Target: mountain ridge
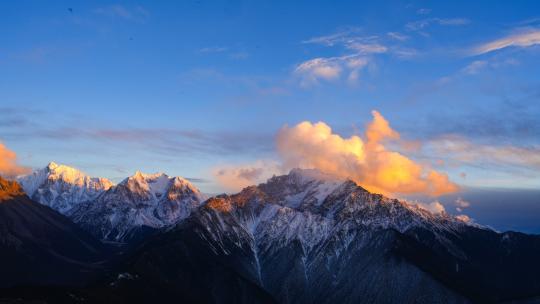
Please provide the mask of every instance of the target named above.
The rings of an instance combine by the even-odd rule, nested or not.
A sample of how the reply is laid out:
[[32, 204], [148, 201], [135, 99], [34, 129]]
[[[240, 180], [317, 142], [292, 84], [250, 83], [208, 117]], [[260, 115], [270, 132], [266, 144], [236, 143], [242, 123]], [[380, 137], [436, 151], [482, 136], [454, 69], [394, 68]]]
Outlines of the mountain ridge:
[[68, 166], [50, 162], [45, 168], [36, 170], [29, 174], [18, 178], [18, 181], [30, 198], [40, 203], [50, 207], [66, 215], [78, 204], [91, 200], [115, 185], [110, 180], [103, 178], [91, 177], [76, 169]]
[[137, 171], [134, 175], [127, 178], [117, 185], [102, 193], [93, 200], [80, 204], [69, 215], [72, 220], [97, 237], [106, 241], [127, 242], [139, 239], [155, 230], [177, 223], [190, 215], [193, 209], [197, 208], [204, 198], [200, 191], [187, 180], [180, 177], [170, 177], [164, 173], [146, 174]]
[[[540, 266], [536, 261], [536, 255], [540, 254], [540, 237], [497, 233], [485, 227], [476, 226], [445, 213], [435, 214], [408, 203], [371, 193], [350, 181], [341, 182], [336, 186], [329, 181], [297, 176], [302, 171], [295, 171], [290, 174], [271, 178], [267, 183], [248, 187], [238, 193], [210, 198], [187, 219], [162, 231], [142, 245], [122, 270], [136, 278], [129, 281], [121, 279], [114, 282], [125, 286], [149, 284], [159, 289], [160, 280], [176, 288], [186, 283], [182, 273], [191, 271], [179, 257], [206, 256], [195, 263], [199, 276], [197, 284], [211, 284], [206, 278], [215, 278], [214, 283], [227, 286], [227, 282], [217, 279], [216, 267], [234, 270], [235, 275], [246, 279], [269, 293], [278, 303], [332, 303], [381, 302], [448, 303], [497, 302], [538, 295], [540, 291], [540, 281], [537, 276]], [[164, 285], [163, 292], [176, 294]], [[495, 257], [506, 263], [501, 267]], [[208, 267], [209, 262], [220, 266]], [[512, 274], [512, 278], [505, 277], [504, 273]], [[496, 268], [504, 268], [501, 275]], [[137, 291], [145, 295], [145, 288]], [[494, 258], [492, 250], [498, 253]]]
[[0, 278], [0, 288], [18, 285], [42, 285], [46, 284], [57, 285], [80, 285], [88, 282], [104, 270], [104, 263], [108, 249], [100, 242], [81, 229], [67, 218], [49, 207], [30, 200], [16, 181], [8, 181], [0, 177], [0, 267], [2, 271]]

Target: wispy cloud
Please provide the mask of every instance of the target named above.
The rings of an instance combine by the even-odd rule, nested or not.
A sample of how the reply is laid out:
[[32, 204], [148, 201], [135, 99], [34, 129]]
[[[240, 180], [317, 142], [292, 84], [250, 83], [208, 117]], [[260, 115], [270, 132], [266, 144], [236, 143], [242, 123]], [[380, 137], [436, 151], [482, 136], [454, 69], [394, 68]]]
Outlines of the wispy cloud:
[[208, 179], [203, 178], [187, 177], [186, 177], [184, 178], [193, 183], [205, 184], [206, 183], [211, 183], [212, 181]]
[[230, 59], [241, 60], [249, 58], [250, 54], [250, 53], [246, 51], [241, 48], [236, 48], [224, 46], [215, 46], [211, 47], [205, 47], [198, 50], [199, 54], [224, 54], [224, 55], [229, 57]]
[[416, 13], [420, 15], [425, 15], [430, 14], [432, 10], [428, 8], [421, 8], [417, 10]]
[[301, 77], [301, 86], [308, 86], [318, 84], [320, 80], [332, 81], [340, 79], [345, 72], [349, 81], [356, 81], [358, 78], [360, 70], [364, 68], [368, 63], [368, 59], [359, 55], [350, 55], [346, 56], [325, 58], [315, 58], [304, 62], [298, 65], [295, 69], [295, 74]]
[[41, 124], [23, 125], [0, 126], [0, 137], [13, 140], [28, 140], [43, 139], [55, 141], [76, 140], [89, 140], [95, 142], [105, 143], [109, 146], [127, 150], [137, 147], [163, 155], [214, 155], [218, 154], [223, 156], [243, 154], [264, 153], [272, 150], [272, 134], [249, 132], [219, 131], [215, 132], [203, 130], [191, 129], [143, 128], [96, 128], [80, 126], [75, 127], [71, 126], [49, 126]]
[[260, 160], [252, 163], [233, 165], [220, 165], [213, 169], [213, 175], [220, 185], [231, 191], [238, 191], [247, 186], [258, 184], [265, 181], [273, 175], [278, 175], [285, 174], [286, 172], [281, 164], [273, 160]]
[[405, 25], [405, 30], [412, 32], [416, 32], [422, 36], [429, 37], [430, 35], [426, 30], [433, 25], [448, 26], [458, 26], [470, 24], [470, 20], [465, 18], [428, 18], [424, 19], [410, 22]]
[[531, 146], [527, 147], [523, 147], [505, 144], [499, 145], [477, 144], [461, 136], [447, 135], [424, 143], [424, 148], [426, 155], [435, 158], [445, 159], [449, 165], [456, 166], [468, 165], [477, 166], [482, 166], [491, 170], [507, 170], [510, 168], [521, 171], [533, 171], [538, 172], [540, 169], [540, 147]]
[[361, 29], [354, 27], [350, 27], [345, 29], [344, 29], [332, 34], [328, 35], [320, 36], [312, 38], [302, 41], [302, 43], [309, 44], [319, 44], [327, 46], [334, 46], [339, 44], [343, 44], [347, 43], [352, 40], [354, 41], [356, 36], [360, 33]]
[[466, 208], [470, 207], [471, 203], [465, 200], [460, 197], [458, 197], [455, 202], [456, 207], [456, 211], [461, 212]]
[[429, 18], [407, 23], [405, 28], [410, 31], [421, 31], [434, 24], [444, 26], [460, 26], [469, 24], [470, 20], [463, 18]]
[[304, 44], [318, 44], [326, 46], [339, 46], [349, 50], [355, 51], [359, 54], [367, 55], [370, 54], [384, 53], [388, 51], [387, 46], [381, 44], [379, 36], [364, 36], [360, 35], [360, 29], [356, 28], [350, 28], [330, 35], [316, 37], [303, 41]]
[[488, 64], [488, 62], [484, 60], [477, 60], [472, 62], [464, 68], [462, 70], [464, 73], [469, 74], [476, 74], [481, 70], [485, 68]]
[[206, 47], [199, 49], [199, 52], [202, 53], [220, 53], [228, 51], [230, 49], [227, 47]]
[[[302, 86], [308, 86], [320, 83], [321, 80], [328, 81], [345, 80], [350, 84], [356, 84], [359, 79], [360, 71], [373, 62], [375, 57], [385, 54], [392, 54], [399, 58], [410, 58], [416, 54], [415, 50], [402, 48], [395, 45], [396, 42], [404, 42], [408, 37], [396, 32], [391, 32], [381, 37], [374, 35], [369, 36], [361, 35], [362, 29], [351, 27], [329, 35], [321, 36], [302, 41], [305, 44], [315, 44], [327, 47], [338, 47], [344, 55], [329, 57], [318, 57], [307, 60], [297, 65], [294, 70], [294, 74], [300, 77]], [[386, 43], [393, 40], [394, 44]]]
[[489, 42], [480, 45], [472, 49], [470, 53], [472, 55], [477, 55], [484, 54], [495, 51], [503, 49], [509, 47], [520, 47], [522, 48], [529, 47], [540, 44], [540, 29], [530, 29], [528, 30], [523, 30]]
[[401, 41], [405, 41], [409, 39], [409, 36], [403, 34], [398, 32], [388, 32], [387, 35], [389, 37], [396, 40]]
[[150, 14], [146, 9], [141, 6], [137, 6], [129, 7], [123, 5], [117, 4], [101, 7], [94, 9], [94, 13], [114, 18], [118, 18], [131, 21], [143, 22], [148, 18]]
[[[307, 60], [297, 65], [293, 73], [301, 78], [300, 84], [305, 87], [320, 83], [320, 81], [328, 81], [345, 80], [350, 84], [356, 84], [359, 79], [360, 71], [374, 61], [377, 56], [390, 55], [402, 59], [409, 59], [417, 56], [418, 51], [403, 44], [411, 37], [396, 31], [386, 32], [383, 36], [373, 35], [362, 35], [362, 29], [355, 27], [349, 27], [332, 34], [314, 37], [301, 42], [305, 44], [314, 44], [341, 49], [342, 55], [330, 57], [318, 57]], [[471, 23], [467, 18], [428, 18], [422, 20], [411, 22], [405, 25], [407, 30], [421, 32], [433, 24], [444, 26], [457, 26]], [[430, 14], [430, 9], [419, 9], [418, 14]]]
[[511, 66], [515, 66], [519, 64], [519, 61], [513, 58], [508, 58], [503, 60], [497, 59], [493, 59], [480, 60], [476, 60], [472, 62], [460, 71], [465, 74], [472, 75], [477, 74], [487, 69], [493, 69], [506, 67]]

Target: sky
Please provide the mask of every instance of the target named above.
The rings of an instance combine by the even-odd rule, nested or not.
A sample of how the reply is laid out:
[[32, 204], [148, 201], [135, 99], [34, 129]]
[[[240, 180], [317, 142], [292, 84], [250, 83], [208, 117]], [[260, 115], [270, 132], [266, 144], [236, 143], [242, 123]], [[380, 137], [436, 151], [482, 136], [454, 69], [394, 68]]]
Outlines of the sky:
[[[448, 212], [465, 215], [495, 228], [540, 233], [540, 10], [538, 1], [503, 2], [481, 1], [386, 1], [382, 3], [361, 3], [357, 1], [196, 1], [173, 2], [43, 1], [0, 2], [0, 156], [25, 168], [41, 168], [51, 161], [74, 166], [91, 175], [106, 177], [117, 182], [139, 170], [187, 177], [206, 193], [234, 192], [247, 185], [262, 182], [271, 175], [285, 173], [292, 167], [317, 167], [353, 179], [368, 189], [401, 198], [440, 202]], [[0, 165], [0, 169], [19, 174], [21, 168]]]

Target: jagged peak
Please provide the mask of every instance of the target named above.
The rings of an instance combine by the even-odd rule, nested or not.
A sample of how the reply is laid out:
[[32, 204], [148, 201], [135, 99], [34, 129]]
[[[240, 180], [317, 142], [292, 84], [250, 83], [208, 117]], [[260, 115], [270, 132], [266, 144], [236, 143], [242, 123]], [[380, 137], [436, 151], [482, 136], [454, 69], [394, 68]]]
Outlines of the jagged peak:
[[105, 178], [98, 178], [91, 177], [76, 168], [50, 161], [45, 168], [36, 170], [29, 174], [20, 177], [18, 180], [21, 184], [29, 196], [33, 195], [35, 191], [45, 184], [48, 181], [52, 182], [61, 181], [65, 183], [80, 187], [99, 184], [105, 191], [114, 185], [111, 181]]
[[52, 176], [61, 178], [66, 181], [71, 182], [72, 182], [78, 179], [84, 178], [89, 176], [84, 173], [76, 168], [65, 165], [54, 163], [56, 162], [52, 162], [47, 165], [46, 169], [48, 170], [49, 174], [49, 176]]
[[154, 194], [164, 194], [175, 189], [182, 189], [186, 188], [199, 195], [200, 191], [185, 178], [178, 176], [173, 176], [173, 177], [161, 172], [151, 174], [147, 174], [137, 170], [135, 174], [123, 180], [120, 184], [128, 187], [131, 191], [140, 192], [140, 191], [153, 193]]
[[275, 176], [275, 175], [259, 186], [269, 186], [281, 184], [285, 184], [298, 186], [302, 186], [311, 183], [315, 182], [318, 184], [329, 183], [338, 184], [342, 183], [347, 180], [321, 171], [316, 169], [311, 169], [293, 168], [289, 173], [285, 175]]
[[59, 167], [59, 165], [53, 161], [51, 161], [46, 167], [47, 169], [52, 170], [53, 170]]
[[157, 172], [152, 174], [143, 173], [142, 171], [138, 170], [130, 177], [148, 180], [152, 180], [163, 177], [169, 178], [170, 177], [166, 174], [161, 172]]

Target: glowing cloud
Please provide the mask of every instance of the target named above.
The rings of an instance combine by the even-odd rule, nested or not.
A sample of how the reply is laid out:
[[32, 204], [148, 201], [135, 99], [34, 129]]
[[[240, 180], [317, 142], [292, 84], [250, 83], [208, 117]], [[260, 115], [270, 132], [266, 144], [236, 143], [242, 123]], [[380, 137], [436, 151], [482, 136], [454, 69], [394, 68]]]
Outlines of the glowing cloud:
[[16, 153], [8, 149], [5, 145], [0, 142], [0, 176], [11, 178], [15, 177], [19, 175], [24, 174], [29, 172], [28, 168], [17, 165], [16, 158]]
[[277, 148], [286, 168], [300, 167], [305, 168], [315, 168], [327, 173], [353, 180], [370, 191], [386, 194], [406, 194], [421, 193], [435, 196], [457, 191], [458, 187], [448, 179], [447, 175], [428, 168], [418, 163], [397, 152], [389, 151], [384, 144], [390, 140], [399, 141], [399, 133], [392, 129], [387, 121], [380, 113], [373, 111], [373, 121], [367, 125], [364, 140], [358, 136], [345, 138], [333, 133], [331, 129], [327, 124], [320, 122], [314, 124], [306, 121], [292, 127], [284, 126], [277, 135]]

